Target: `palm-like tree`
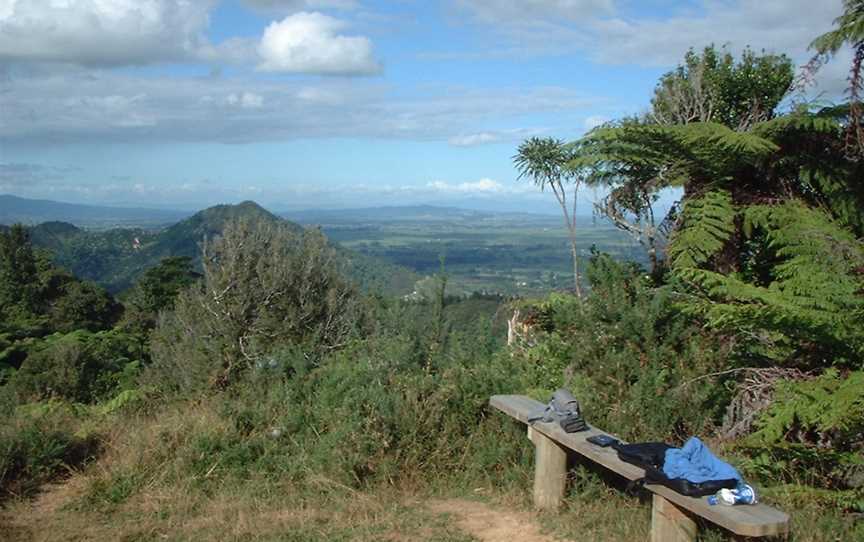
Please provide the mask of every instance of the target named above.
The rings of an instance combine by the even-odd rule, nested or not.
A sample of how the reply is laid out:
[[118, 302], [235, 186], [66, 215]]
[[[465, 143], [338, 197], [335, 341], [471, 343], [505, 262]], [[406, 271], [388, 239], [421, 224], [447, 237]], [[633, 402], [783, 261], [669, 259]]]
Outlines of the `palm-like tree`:
[[[569, 148], [563, 141], [553, 138], [531, 137], [522, 143], [513, 158], [515, 167], [519, 172], [518, 179], [529, 178], [543, 191], [547, 188], [551, 189], [562, 210], [569, 237], [573, 267], [575, 293], [581, 300], [576, 232], [577, 197], [581, 181], [567, 165], [572, 157]], [[572, 211], [569, 206], [565, 184], [573, 180]]]
[[847, 132], [847, 147], [860, 156], [864, 154], [864, 127], [862, 127], [862, 112], [861, 97], [864, 81], [862, 70], [864, 66], [864, 0], [844, 0], [844, 12], [834, 20], [835, 29], [819, 36], [810, 44], [810, 48], [816, 51], [816, 55], [808, 65], [807, 70], [811, 74], [817, 70], [843, 47], [847, 45], [853, 47], [853, 61], [850, 69], [848, 93], [850, 114]]

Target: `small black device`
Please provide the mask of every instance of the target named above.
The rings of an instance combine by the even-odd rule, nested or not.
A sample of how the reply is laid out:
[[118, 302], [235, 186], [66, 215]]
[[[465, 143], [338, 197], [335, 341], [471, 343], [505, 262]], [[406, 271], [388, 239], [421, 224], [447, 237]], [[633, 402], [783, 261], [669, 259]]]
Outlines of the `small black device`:
[[619, 442], [618, 440], [608, 435], [595, 435], [585, 439], [589, 442], [595, 445], [602, 447], [607, 447], [614, 444]]

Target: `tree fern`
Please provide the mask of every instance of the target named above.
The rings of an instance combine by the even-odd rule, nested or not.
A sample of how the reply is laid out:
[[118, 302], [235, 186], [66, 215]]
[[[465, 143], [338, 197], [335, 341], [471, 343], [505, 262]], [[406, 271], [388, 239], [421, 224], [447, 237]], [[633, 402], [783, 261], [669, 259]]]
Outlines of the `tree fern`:
[[735, 210], [729, 190], [717, 189], [708, 192], [700, 197], [688, 200], [684, 203], [680, 226], [671, 239], [668, 249], [669, 260], [672, 268], [694, 268], [703, 264], [720, 251], [731, 237], [735, 229]]
[[688, 309], [703, 316], [710, 327], [729, 332], [747, 331], [748, 337], [758, 339], [752, 345], [759, 355], [779, 362], [811, 365], [836, 364], [857, 366], [864, 357], [864, 328], [859, 323], [864, 320], [864, 282], [860, 273], [864, 266], [864, 244], [835, 222], [824, 212], [793, 201], [779, 206], [752, 206], [744, 211], [743, 231], [747, 236], [762, 235], [770, 248], [772, 261], [770, 282], [763, 286], [750, 283], [735, 274], [729, 275], [690, 266], [678, 269], [678, 275], [697, 288]]

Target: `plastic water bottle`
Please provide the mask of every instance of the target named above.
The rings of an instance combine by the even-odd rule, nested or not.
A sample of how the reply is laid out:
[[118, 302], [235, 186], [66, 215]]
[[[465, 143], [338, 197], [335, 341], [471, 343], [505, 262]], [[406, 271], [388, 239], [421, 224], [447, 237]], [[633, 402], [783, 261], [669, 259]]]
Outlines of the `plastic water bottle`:
[[722, 489], [714, 495], [708, 497], [708, 505], [715, 505], [720, 504], [725, 505], [750, 504], [757, 504], [757, 499], [755, 491], [750, 485], [744, 484], [740, 484], [736, 489]]

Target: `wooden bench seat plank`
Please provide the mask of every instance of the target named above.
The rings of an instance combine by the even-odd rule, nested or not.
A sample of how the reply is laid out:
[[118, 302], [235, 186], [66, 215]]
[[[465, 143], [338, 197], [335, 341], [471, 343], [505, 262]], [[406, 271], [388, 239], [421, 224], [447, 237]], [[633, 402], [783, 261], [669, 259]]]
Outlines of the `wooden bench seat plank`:
[[[718, 505], [712, 506], [707, 503], [707, 497], [700, 498], [688, 497], [664, 486], [653, 484], [644, 487], [652, 492], [661, 496], [696, 515], [704, 518], [739, 535], [752, 537], [781, 535], [789, 533], [789, 516], [783, 512], [763, 504], [733, 507]], [[539, 432], [629, 480], [634, 480], [644, 477], [644, 470], [620, 460], [615, 450], [594, 445], [586, 441], [589, 436], [610, 434], [592, 427], [587, 431], [567, 434], [557, 423], [540, 423], [531, 424], [533, 430]], [[545, 408], [543, 404], [526, 396], [516, 395], [495, 395], [490, 398], [490, 405], [502, 412], [526, 424], [528, 417]]]

